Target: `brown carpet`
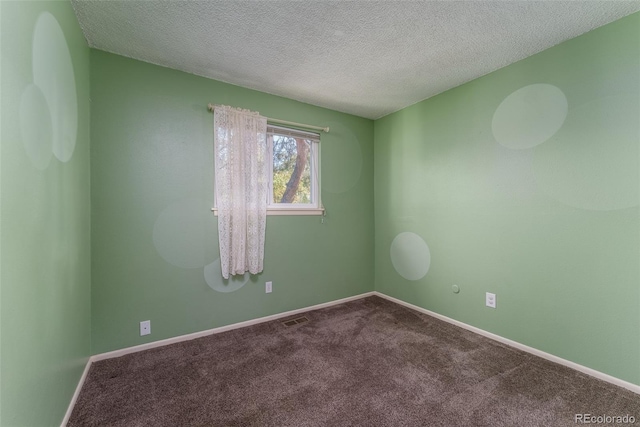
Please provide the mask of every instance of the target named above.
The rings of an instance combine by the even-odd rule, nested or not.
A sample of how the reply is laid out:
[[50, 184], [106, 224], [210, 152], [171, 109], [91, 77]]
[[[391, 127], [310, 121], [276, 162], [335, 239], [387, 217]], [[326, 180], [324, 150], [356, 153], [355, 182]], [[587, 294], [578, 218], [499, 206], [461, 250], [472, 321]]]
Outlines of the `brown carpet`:
[[631, 392], [493, 341], [375, 296], [304, 314], [310, 321], [287, 327], [280, 320], [93, 363], [72, 415], [68, 426], [276, 426], [280, 427], [323, 426], [574, 426], [575, 413], [616, 416], [633, 415], [640, 426], [640, 396]]

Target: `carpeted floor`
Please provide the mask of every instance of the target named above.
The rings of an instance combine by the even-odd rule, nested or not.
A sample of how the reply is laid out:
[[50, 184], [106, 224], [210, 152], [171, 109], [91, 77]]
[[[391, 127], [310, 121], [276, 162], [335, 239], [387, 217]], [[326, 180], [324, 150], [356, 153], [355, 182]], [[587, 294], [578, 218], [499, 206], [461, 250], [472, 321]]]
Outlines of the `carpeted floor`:
[[640, 425], [640, 396], [631, 392], [512, 348], [375, 296], [304, 314], [309, 321], [287, 327], [280, 320], [93, 363], [72, 415], [68, 426], [292, 426], [447, 426], [575, 426], [574, 417], [577, 413], [616, 416], [633, 415]]

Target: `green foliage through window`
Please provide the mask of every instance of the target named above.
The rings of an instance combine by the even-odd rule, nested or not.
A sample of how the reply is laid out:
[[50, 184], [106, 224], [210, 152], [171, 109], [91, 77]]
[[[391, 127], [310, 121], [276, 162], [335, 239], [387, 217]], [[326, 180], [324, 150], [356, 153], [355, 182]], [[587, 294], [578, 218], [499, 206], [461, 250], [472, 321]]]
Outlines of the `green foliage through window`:
[[312, 185], [311, 181], [312, 155], [312, 141], [308, 139], [300, 138], [284, 135], [273, 134], [273, 198], [272, 203], [307, 204], [312, 203]]

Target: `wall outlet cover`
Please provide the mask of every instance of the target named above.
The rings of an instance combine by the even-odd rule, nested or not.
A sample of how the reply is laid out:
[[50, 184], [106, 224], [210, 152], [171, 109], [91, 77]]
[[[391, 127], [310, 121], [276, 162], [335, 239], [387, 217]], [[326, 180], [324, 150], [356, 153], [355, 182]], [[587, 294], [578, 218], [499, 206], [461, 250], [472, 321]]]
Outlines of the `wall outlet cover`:
[[272, 291], [272, 283], [273, 282], [269, 281], [265, 283], [265, 292], [267, 293], [271, 293]]
[[150, 320], [148, 320], [140, 322], [140, 334], [141, 336], [148, 335], [151, 333]]
[[497, 302], [496, 298], [496, 294], [487, 292], [486, 295], [486, 306], [492, 308], [496, 308], [496, 304]]

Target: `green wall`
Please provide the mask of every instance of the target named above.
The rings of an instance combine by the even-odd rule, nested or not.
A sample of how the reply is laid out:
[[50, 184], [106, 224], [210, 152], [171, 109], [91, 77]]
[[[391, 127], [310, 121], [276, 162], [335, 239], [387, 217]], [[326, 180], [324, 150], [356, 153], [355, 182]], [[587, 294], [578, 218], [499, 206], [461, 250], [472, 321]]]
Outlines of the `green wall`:
[[[87, 48], [69, 2], [1, 2], [0, 123], [0, 426], [59, 425], [89, 355], [198, 331], [367, 292], [375, 290], [640, 385], [640, 14], [636, 14], [374, 122]], [[264, 273], [225, 283], [219, 276], [216, 219], [210, 211], [213, 197], [212, 116], [204, 107], [210, 102], [253, 109], [267, 116], [332, 127], [321, 141], [322, 197], [327, 217], [268, 216]], [[137, 326], [142, 319], [152, 321], [152, 335], [140, 338]], [[498, 309], [484, 308], [484, 292], [497, 293]], [[274, 281], [274, 293], [264, 294], [264, 281]]]
[[0, 3], [1, 21], [1, 120], [0, 249], [2, 254], [0, 280], [1, 336], [0, 365], [0, 425], [5, 426], [47, 426], [60, 424], [90, 354], [90, 239], [89, 154], [89, 51], [70, 4], [66, 2], [4, 2]]
[[[639, 213], [640, 49], [640, 14], [635, 14], [478, 79], [375, 121], [375, 290], [636, 384], [640, 384], [640, 220]], [[484, 307], [485, 292], [497, 293], [497, 309]], [[452, 285], [459, 285], [460, 293], [452, 293]]]
[[[212, 328], [354, 295], [373, 290], [373, 226], [373, 121], [363, 119], [99, 51], [91, 50], [92, 341], [92, 353], [99, 353]], [[268, 216], [267, 223], [264, 273], [237, 282], [223, 283], [219, 271], [216, 218], [210, 211], [213, 204], [213, 116], [205, 109], [209, 102], [251, 109], [269, 117], [331, 127], [331, 133], [321, 135], [322, 202], [328, 211], [323, 224], [319, 216]], [[151, 336], [139, 337], [139, 323], [151, 319]], [[265, 281], [273, 281], [273, 294], [264, 294]]]

